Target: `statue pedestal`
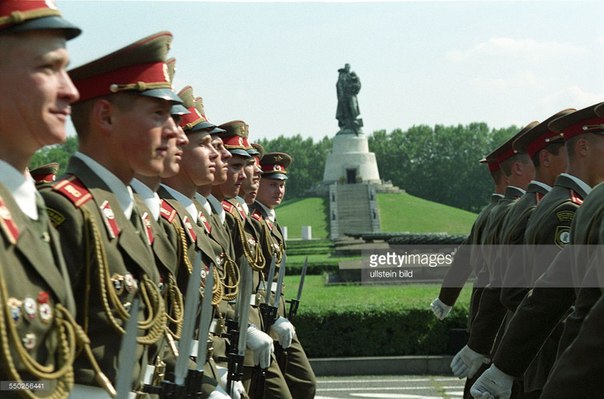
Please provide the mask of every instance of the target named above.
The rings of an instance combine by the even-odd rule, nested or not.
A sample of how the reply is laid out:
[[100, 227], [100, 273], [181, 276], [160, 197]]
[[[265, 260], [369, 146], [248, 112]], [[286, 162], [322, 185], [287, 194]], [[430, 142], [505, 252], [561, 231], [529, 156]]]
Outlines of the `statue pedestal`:
[[327, 158], [323, 178], [323, 184], [327, 185], [338, 182], [351, 184], [358, 183], [369, 183], [380, 184], [381, 182], [374, 153], [369, 152], [367, 138], [362, 132], [358, 135], [351, 131], [351, 134], [341, 131], [334, 138], [332, 152]]

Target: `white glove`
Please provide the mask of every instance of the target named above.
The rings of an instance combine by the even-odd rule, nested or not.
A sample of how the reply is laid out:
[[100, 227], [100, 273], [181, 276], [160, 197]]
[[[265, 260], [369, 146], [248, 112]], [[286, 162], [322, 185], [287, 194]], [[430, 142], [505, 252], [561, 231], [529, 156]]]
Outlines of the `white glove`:
[[283, 349], [287, 349], [291, 345], [293, 337], [295, 336], [295, 329], [292, 323], [286, 318], [280, 316], [273, 324], [271, 327], [270, 332], [271, 337], [279, 342]]
[[261, 331], [251, 324], [247, 329], [247, 335], [246, 344], [247, 348], [253, 351], [254, 362], [255, 366], [259, 364], [262, 369], [268, 368], [271, 362], [271, 357], [274, 350], [273, 339], [267, 334]]
[[208, 399], [231, 399], [231, 396], [230, 396], [224, 391], [222, 387], [216, 385], [216, 389], [209, 394]]
[[472, 350], [466, 345], [455, 355], [450, 365], [451, 368], [454, 375], [459, 378], [472, 378], [483, 363], [488, 364], [490, 360], [485, 356]]
[[493, 363], [476, 381], [472, 386], [470, 392], [474, 398], [487, 399], [493, 399], [497, 398], [502, 399], [510, 399], [514, 377], [507, 374], [498, 369]]
[[443, 303], [439, 298], [437, 298], [433, 300], [431, 304], [431, 308], [434, 314], [439, 320], [443, 320], [449, 313], [451, 311], [452, 307]]
[[[216, 365], [216, 368], [218, 376], [219, 387], [223, 388], [226, 392], [227, 389], [228, 377], [228, 370], [227, 368]], [[230, 397], [233, 399], [241, 399], [243, 393], [245, 393], [245, 389], [241, 381], [233, 381], [233, 389]]]

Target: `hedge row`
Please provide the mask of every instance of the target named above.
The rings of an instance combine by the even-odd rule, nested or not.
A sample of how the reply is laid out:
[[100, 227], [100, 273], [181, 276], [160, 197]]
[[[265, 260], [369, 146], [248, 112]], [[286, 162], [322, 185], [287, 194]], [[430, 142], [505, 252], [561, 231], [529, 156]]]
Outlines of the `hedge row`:
[[326, 310], [306, 310], [302, 313], [298, 314], [293, 321], [301, 341], [309, 358], [380, 356], [411, 355], [439, 355], [451, 353], [451, 329], [465, 329], [467, 318], [467, 309], [454, 309], [444, 321], [437, 320], [429, 309], [352, 309], [344, 311]]

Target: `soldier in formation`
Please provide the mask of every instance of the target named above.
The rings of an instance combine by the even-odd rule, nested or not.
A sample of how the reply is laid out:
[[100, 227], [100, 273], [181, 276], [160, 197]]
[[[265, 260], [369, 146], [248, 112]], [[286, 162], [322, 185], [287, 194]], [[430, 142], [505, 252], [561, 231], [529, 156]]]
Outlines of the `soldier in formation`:
[[[263, 147], [250, 143], [247, 123], [235, 120], [218, 126], [208, 121], [201, 96], [196, 98], [190, 85], [176, 93], [172, 86], [175, 60], [167, 58], [172, 39], [171, 32], [158, 32], [67, 72], [69, 58], [65, 42], [79, 35], [81, 30], [64, 19], [50, 0], [11, 0], [0, 3], [0, 79], [6, 94], [0, 101], [1, 176], [0, 197], [2, 236], [0, 287], [2, 350], [0, 354], [0, 379], [21, 385], [7, 397], [98, 398], [124, 397], [225, 398], [313, 398], [315, 390], [314, 374], [283, 307], [283, 276], [286, 265], [285, 243], [277, 223], [266, 229], [263, 219], [253, 221], [249, 206], [254, 207], [262, 173]], [[30, 171], [26, 167], [33, 153], [44, 145], [62, 143], [66, 136], [65, 121], [70, 114], [78, 137], [78, 150], [70, 159], [64, 175], [57, 177], [58, 164], [47, 164]], [[283, 198], [285, 178], [278, 177]], [[281, 164], [283, 177], [289, 164]], [[274, 180], [269, 170], [267, 180]]]
[[[603, 345], [596, 332], [602, 322], [601, 285], [598, 280], [602, 253], [598, 245], [601, 237], [602, 203], [600, 196], [603, 171], [601, 160], [603, 144], [604, 104], [598, 103], [580, 110], [569, 109], [559, 112], [541, 123], [534, 123], [514, 138], [512, 145], [514, 154], [527, 154], [536, 170], [535, 179], [531, 181], [525, 193], [511, 205], [503, 217], [491, 208], [486, 226], [491, 238], [482, 242], [479, 250], [487, 260], [484, 266], [489, 277], [485, 292], [492, 292], [480, 298], [479, 310], [470, 327], [470, 341], [455, 357], [451, 365], [455, 376], [468, 378], [464, 398], [540, 398], [598, 397], [599, 391], [598, 382], [602, 368], [588, 368], [585, 356], [597, 356]], [[455, 301], [443, 302], [441, 296], [451, 290], [443, 287], [441, 294], [432, 304], [435, 315], [442, 319]], [[586, 368], [576, 367], [585, 363]]]

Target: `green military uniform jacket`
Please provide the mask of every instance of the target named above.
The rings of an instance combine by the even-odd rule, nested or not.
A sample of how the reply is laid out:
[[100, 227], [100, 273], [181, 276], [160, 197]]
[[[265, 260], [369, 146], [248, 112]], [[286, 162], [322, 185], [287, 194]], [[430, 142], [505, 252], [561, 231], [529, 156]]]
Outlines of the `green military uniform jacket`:
[[530, 217], [537, 206], [549, 191], [545, 186], [532, 181], [528, 186], [526, 192], [512, 207], [505, 220], [502, 232], [502, 242], [505, 246], [503, 256], [505, 269], [503, 272], [503, 287], [501, 291], [501, 300], [503, 305], [507, 308], [509, 312], [514, 312], [528, 290], [529, 284], [524, 265], [524, 253], [523, 248], [525, 233]]
[[[92, 352], [101, 369], [114, 384], [118, 370], [117, 359], [120, 346], [115, 344], [120, 340], [128, 316], [128, 307], [134, 297], [144, 288], [150, 301], [141, 301], [139, 322], [150, 317], [151, 321], [144, 330], [140, 328], [136, 353], [137, 362], [132, 373], [134, 387], [140, 380], [141, 365], [144, 350], [162, 336], [165, 320], [165, 315], [158, 287], [159, 279], [151, 248], [146, 240], [137, 211], [133, 211], [132, 222], [126, 218], [115, 196], [101, 179], [79, 158], [72, 157], [69, 162], [66, 175], [42, 191], [52, 223], [58, 230], [75, 297], [77, 298], [77, 320], [90, 337]], [[94, 371], [87, 359], [81, 354], [75, 361], [75, 383], [97, 386]]]
[[[47, 382], [46, 388], [68, 390], [69, 386], [64, 377], [70, 378], [73, 372], [71, 362], [67, 362], [67, 358], [75, 356], [74, 352], [61, 350], [73, 343], [65, 337], [63, 321], [68, 323], [75, 311], [75, 305], [68, 276], [56, 231], [50, 226], [41, 198], [38, 205], [39, 220], [34, 221], [23, 213], [8, 190], [0, 183], [0, 302], [2, 309], [0, 329], [3, 341], [7, 339], [7, 349], [0, 350], [0, 381], [38, 381], [17, 351], [17, 347], [21, 347], [25, 354], [41, 366], [55, 366], [50, 370], [56, 370], [65, 366], [69, 369], [60, 379], [58, 384], [56, 380]], [[17, 392], [8, 392], [4, 391], [2, 397], [18, 397]]]
[[[281, 370], [287, 384], [288, 390], [292, 398], [298, 399], [310, 399], [314, 398], [316, 390], [316, 378], [306, 355], [297, 335], [294, 335], [291, 346], [287, 350], [287, 367], [282, 367]], [[286, 247], [286, 243], [282, 233], [281, 228], [277, 222], [273, 223], [268, 219], [268, 215], [265, 209], [257, 202], [250, 206], [251, 219], [255, 228], [260, 234], [260, 242], [265, 260], [264, 274], [267, 276], [270, 265], [270, 261], [275, 251], [278, 257], [284, 256]], [[268, 387], [267, 397], [281, 398], [283, 394], [278, 391], [277, 387]], [[287, 315], [285, 307], [285, 303], [282, 298], [280, 302], [279, 314], [284, 317]], [[277, 261], [275, 271], [276, 278], [281, 263]]]
[[482, 241], [482, 248], [489, 277], [489, 284], [482, 292], [478, 311], [473, 321], [468, 342], [468, 346], [478, 353], [488, 355], [491, 350], [498, 330], [505, 314], [505, 309], [500, 301], [501, 275], [501, 261], [500, 255], [496, 250], [501, 241], [501, 233], [506, 216], [515, 201], [523, 195], [524, 191], [512, 186], [508, 186], [502, 199], [494, 206], [488, 219]]
[[464, 285], [472, 272], [477, 276], [484, 266], [482, 258], [472, 254], [476, 252], [475, 244], [480, 242], [489, 215], [492, 209], [502, 197], [500, 194], [492, 194], [489, 204], [480, 212], [472, 227], [469, 235], [459, 247], [452, 263], [443, 280], [438, 298], [447, 305], [453, 306], [457, 300]]
[[[542, 388], [553, 363], [561, 330], [557, 325], [567, 312], [574, 299], [574, 289], [561, 285], [552, 281], [559, 281], [561, 273], [569, 276], [567, 282], [571, 280], [567, 252], [555, 248], [563, 248], [568, 244], [570, 227], [576, 213], [587, 194], [574, 180], [563, 174], [558, 177], [552, 190], [544, 197], [531, 216], [525, 234], [528, 255], [525, 260], [529, 286], [534, 286], [523, 299], [510, 323], [493, 360], [497, 367], [508, 374], [518, 377], [524, 375], [525, 391], [529, 392]], [[541, 276], [546, 267], [547, 272]], [[541, 353], [536, 357], [542, 346]], [[529, 367], [534, 358], [534, 363]]]
[[[203, 265], [207, 268], [213, 262], [216, 277], [217, 273], [221, 277], [215, 279], [215, 287], [219, 287], [222, 293], [225, 284], [223, 267], [224, 261], [224, 254], [221, 247], [209, 237], [211, 229], [210, 221], [198, 215], [195, 221], [179, 200], [175, 199], [164, 186], [160, 186], [158, 193], [163, 201], [161, 215], [162, 223], [168, 235], [179, 243], [180, 252], [178, 280], [178, 285], [185, 296], [187, 285], [196, 251], [201, 252]], [[226, 352], [225, 340], [213, 339], [214, 342], [212, 356], [224, 357]], [[218, 327], [221, 331], [225, 323], [225, 319], [221, 319]], [[219, 318], [225, 314], [214, 310], [214, 316]], [[200, 211], [196, 204], [196, 212]]]

